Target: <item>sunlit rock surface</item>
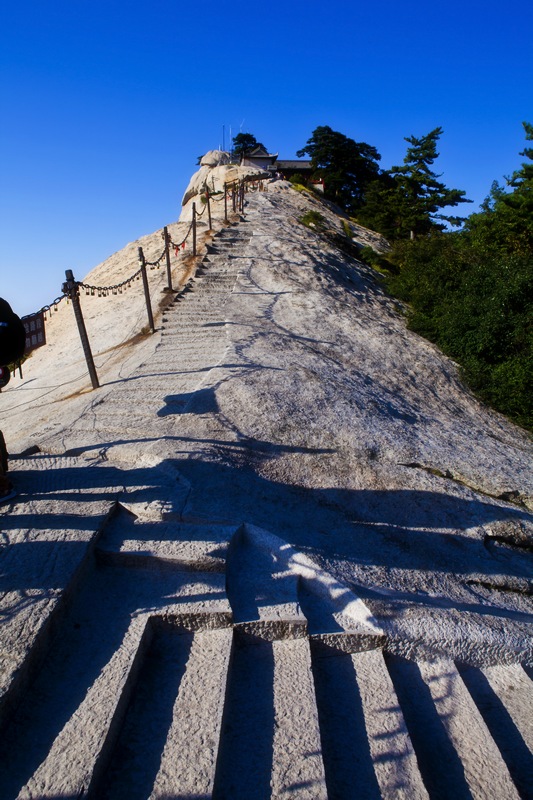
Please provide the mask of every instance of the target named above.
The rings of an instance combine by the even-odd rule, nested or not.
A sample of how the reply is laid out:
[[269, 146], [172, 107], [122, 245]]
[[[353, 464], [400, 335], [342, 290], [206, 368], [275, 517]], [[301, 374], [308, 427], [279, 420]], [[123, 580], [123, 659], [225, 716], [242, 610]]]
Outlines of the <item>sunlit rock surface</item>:
[[[258, 168], [230, 163], [230, 153], [218, 150], [213, 150], [204, 155], [200, 161], [200, 169], [192, 177], [182, 199], [183, 208], [180, 217], [180, 221], [189, 220], [192, 214], [192, 201], [199, 201], [201, 195], [205, 195], [206, 190], [213, 195], [224, 193], [225, 187], [236, 185], [243, 181], [257, 180], [269, 178], [269, 173], [265, 172]], [[218, 216], [221, 216], [221, 209], [218, 209]]]
[[[356, 258], [361, 244], [385, 249], [383, 238], [346, 220], [351, 236], [332, 207], [277, 180], [246, 194], [244, 215], [215, 213], [212, 234], [202, 218], [198, 231], [199, 259], [191, 259], [186, 220], [170, 225], [172, 279], [178, 294], [165, 292], [165, 262], [148, 272], [157, 331], [149, 335], [141, 282], [107, 297], [82, 293], [81, 300], [101, 386], [92, 392], [72, 313], [64, 301], [47, 328], [49, 345], [36, 352], [0, 397], [1, 426], [12, 454], [11, 475], [19, 497], [0, 508], [1, 733], [0, 784], [5, 798], [97, 797], [334, 798], [527, 797], [532, 783], [532, 442], [524, 432], [484, 406], [465, 389], [455, 365], [434, 346], [407, 330], [401, 307], [385, 294], [378, 275]], [[125, 247], [85, 278], [87, 285], [118, 285], [137, 271], [137, 246], [142, 245], [150, 262], [159, 259], [163, 245], [161, 230]], [[323, 214], [322, 232], [301, 223], [310, 209]], [[231, 167], [203, 165], [210, 173]]]

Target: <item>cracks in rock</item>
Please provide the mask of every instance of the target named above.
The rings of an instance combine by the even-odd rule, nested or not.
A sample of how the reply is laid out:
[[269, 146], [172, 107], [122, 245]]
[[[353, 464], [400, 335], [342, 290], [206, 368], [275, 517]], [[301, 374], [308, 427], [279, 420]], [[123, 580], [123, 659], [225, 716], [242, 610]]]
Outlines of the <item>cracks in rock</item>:
[[499, 494], [492, 493], [480, 487], [469, 483], [463, 479], [456, 476], [447, 468], [445, 471], [416, 462], [398, 462], [398, 466], [414, 469], [419, 469], [437, 477], [451, 480], [458, 484], [489, 498], [510, 503], [519, 507], [529, 510], [526, 501], [527, 497], [516, 490], [505, 491]]
[[444, 472], [436, 468], [426, 466], [417, 462], [409, 462], [405, 463], [401, 462], [398, 462], [398, 466], [416, 469], [420, 469], [438, 477], [451, 479], [456, 480], [451, 472], [448, 469]]
[[531, 573], [531, 554], [533, 554], [533, 533], [526, 520], [522, 522], [517, 520], [506, 520], [492, 524], [484, 537], [483, 543], [488, 552], [494, 557], [500, 560], [511, 561], [521, 564], [527, 575]]
[[524, 553], [533, 553], [533, 541], [522, 541], [512, 537], [486, 534], [484, 538], [484, 544], [490, 551], [491, 549], [490, 545], [493, 543], [497, 546], [499, 545], [513, 552]]
[[514, 579], [508, 578], [501, 582], [487, 581], [479, 579], [470, 579], [466, 581], [466, 585], [471, 586], [478, 586], [493, 591], [509, 593], [515, 593], [533, 597], [533, 586], [531, 582], [525, 579]]

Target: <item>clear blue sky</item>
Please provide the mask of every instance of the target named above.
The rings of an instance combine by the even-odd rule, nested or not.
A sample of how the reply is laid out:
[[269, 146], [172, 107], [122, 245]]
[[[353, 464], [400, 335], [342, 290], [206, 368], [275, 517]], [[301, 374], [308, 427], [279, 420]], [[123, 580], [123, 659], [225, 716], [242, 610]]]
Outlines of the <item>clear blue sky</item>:
[[406, 135], [419, 136], [440, 125], [445, 129], [436, 166], [448, 186], [465, 190], [476, 208], [489, 191], [491, 183], [518, 168], [524, 143], [522, 120], [533, 121], [533, 2], [529, 0], [369, 0], [244, 3], [104, 0], [31, 0], [6, 3], [0, 13], [1, 120], [0, 135], [0, 293], [23, 315], [57, 297], [67, 268], [81, 279], [93, 266], [135, 239], [178, 218], [181, 198], [199, 155], [222, 144], [222, 130], [250, 132], [282, 157], [292, 158], [317, 125], [328, 125], [352, 138], [372, 144], [380, 151], [384, 169], [404, 160]]

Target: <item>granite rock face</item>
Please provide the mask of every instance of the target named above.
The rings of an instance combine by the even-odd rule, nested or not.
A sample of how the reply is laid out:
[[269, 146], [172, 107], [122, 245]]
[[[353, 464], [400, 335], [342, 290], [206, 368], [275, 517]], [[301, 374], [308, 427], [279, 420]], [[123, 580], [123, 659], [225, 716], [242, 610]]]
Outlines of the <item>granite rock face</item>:
[[[81, 297], [101, 386], [91, 393], [69, 306], [62, 304], [50, 325], [49, 346], [36, 352], [0, 398], [1, 423], [10, 451], [17, 500], [0, 507], [0, 736], [0, 784], [4, 798], [302, 798], [527, 797], [531, 784], [533, 658], [531, 580], [533, 447], [528, 435], [478, 402], [462, 384], [456, 366], [433, 346], [406, 329], [405, 319], [372, 270], [357, 258], [357, 244], [381, 241], [310, 194], [299, 194], [281, 180], [247, 193], [244, 216], [216, 214], [213, 234], [200, 227], [198, 259], [171, 253], [176, 293], [164, 293], [164, 271], [149, 270], [157, 333], [139, 333], [146, 320], [142, 289], [136, 283], [123, 295]], [[136, 242], [88, 275], [87, 284], [118, 284], [136, 270]], [[160, 231], [140, 240], [151, 262], [162, 252]], [[321, 231], [302, 224], [309, 209], [323, 215]], [[182, 221], [169, 227], [173, 242], [179, 243], [189, 227]], [[232, 166], [204, 164], [209, 174]]]
[[200, 166], [206, 166], [211, 168], [223, 165], [230, 164], [230, 154], [227, 152], [219, 150], [213, 150], [207, 152], [200, 160]]
[[182, 199], [183, 210], [180, 216], [181, 222], [190, 219], [192, 211], [191, 204], [193, 200], [199, 201], [199, 196], [207, 190], [212, 194], [223, 192], [225, 185], [238, 184], [242, 181], [268, 179], [270, 174], [257, 168], [248, 166], [242, 166], [230, 163], [230, 154], [224, 151], [214, 150], [204, 155], [200, 161], [200, 169], [192, 177]]

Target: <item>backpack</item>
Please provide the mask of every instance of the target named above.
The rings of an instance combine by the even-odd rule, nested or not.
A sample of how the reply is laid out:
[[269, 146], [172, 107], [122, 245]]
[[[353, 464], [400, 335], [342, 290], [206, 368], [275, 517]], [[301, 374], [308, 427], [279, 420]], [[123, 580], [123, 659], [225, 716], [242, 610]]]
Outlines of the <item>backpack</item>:
[[0, 298], [0, 366], [5, 366], [20, 361], [24, 355], [26, 338], [26, 332], [23, 324], [19, 317], [13, 312], [9, 304], [4, 299]]

